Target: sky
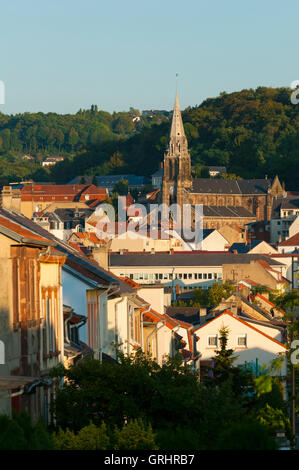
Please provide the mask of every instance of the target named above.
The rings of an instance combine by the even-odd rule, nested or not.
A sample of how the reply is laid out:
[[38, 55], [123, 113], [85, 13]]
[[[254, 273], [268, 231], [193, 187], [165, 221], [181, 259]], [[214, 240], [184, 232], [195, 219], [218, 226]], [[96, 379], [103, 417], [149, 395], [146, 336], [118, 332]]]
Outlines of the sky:
[[90, 108], [91, 104], [97, 104], [99, 109], [111, 112], [129, 110], [130, 106], [140, 110], [151, 109], [172, 109], [176, 91], [176, 74], [178, 74], [178, 89], [181, 108], [199, 105], [205, 99], [218, 96], [221, 91], [231, 92], [261, 86], [278, 87], [289, 86], [295, 80], [299, 80], [299, 0], [146, 0], [25, 0], [0, 0], [0, 81], [5, 87], [5, 103], [0, 105], [0, 112], [11, 114], [26, 112], [40, 112], [75, 113], [80, 109]]

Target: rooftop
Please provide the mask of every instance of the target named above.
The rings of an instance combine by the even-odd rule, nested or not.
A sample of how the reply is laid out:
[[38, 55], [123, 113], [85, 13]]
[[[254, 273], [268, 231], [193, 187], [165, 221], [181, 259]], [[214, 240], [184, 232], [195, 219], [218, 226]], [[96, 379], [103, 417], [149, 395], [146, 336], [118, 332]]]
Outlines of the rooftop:
[[223, 194], [267, 194], [267, 190], [271, 185], [271, 180], [267, 179], [236, 180], [230, 180], [207, 178], [194, 178], [192, 191], [198, 193]]
[[151, 254], [153, 253], [131, 253], [121, 254], [111, 253], [110, 258], [111, 266], [172, 266], [220, 266], [224, 264], [247, 264], [254, 260], [263, 260], [272, 265], [280, 266], [282, 264], [265, 255], [257, 254], [236, 254], [228, 252], [212, 252], [184, 251], [186, 252], [160, 253]]

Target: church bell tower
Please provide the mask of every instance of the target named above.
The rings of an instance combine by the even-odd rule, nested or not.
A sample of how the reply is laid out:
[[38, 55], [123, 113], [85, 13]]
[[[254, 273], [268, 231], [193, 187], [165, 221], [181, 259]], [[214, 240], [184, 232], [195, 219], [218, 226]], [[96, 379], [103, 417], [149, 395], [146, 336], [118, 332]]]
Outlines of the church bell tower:
[[188, 151], [188, 145], [184, 129], [178, 98], [178, 94], [176, 92], [170, 135], [169, 146], [166, 153], [164, 155], [164, 171], [162, 189], [162, 202], [167, 205], [176, 204], [180, 205], [181, 207], [188, 202], [185, 188], [192, 188], [191, 163], [190, 155]]

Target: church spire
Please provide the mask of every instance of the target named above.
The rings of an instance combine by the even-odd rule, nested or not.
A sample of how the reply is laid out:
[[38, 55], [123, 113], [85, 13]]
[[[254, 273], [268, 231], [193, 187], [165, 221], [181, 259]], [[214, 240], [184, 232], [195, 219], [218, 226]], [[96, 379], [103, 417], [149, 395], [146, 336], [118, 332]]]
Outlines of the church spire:
[[178, 93], [176, 92], [175, 102], [173, 112], [172, 122], [170, 135], [170, 139], [171, 143], [176, 144], [179, 142], [182, 143], [183, 140], [186, 140], [183, 123], [181, 113], [178, 97]]

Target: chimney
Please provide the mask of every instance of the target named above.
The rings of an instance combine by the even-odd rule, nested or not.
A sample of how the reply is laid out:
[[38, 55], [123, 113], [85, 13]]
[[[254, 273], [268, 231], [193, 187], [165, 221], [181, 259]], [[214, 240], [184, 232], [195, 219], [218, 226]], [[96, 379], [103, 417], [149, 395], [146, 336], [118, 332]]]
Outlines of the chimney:
[[1, 199], [1, 206], [4, 208], [11, 209], [12, 207], [12, 195], [13, 197], [12, 188], [9, 186], [4, 186], [2, 190]]
[[205, 307], [200, 307], [199, 312], [200, 318], [203, 318], [201, 317], [206, 316], [207, 312], [207, 308]]
[[20, 212], [21, 194], [21, 193], [20, 189], [14, 189], [10, 186], [4, 186], [2, 190], [1, 197], [1, 206], [4, 208], [10, 209], [14, 209]]
[[93, 247], [92, 252], [93, 257], [96, 262], [103, 268], [106, 270], [110, 269], [109, 268], [109, 254], [110, 242], [106, 243], [101, 246]]
[[236, 316], [237, 316], [238, 312], [237, 305], [238, 304], [234, 302], [234, 304], [233, 302], [230, 306], [230, 309], [233, 315]]

